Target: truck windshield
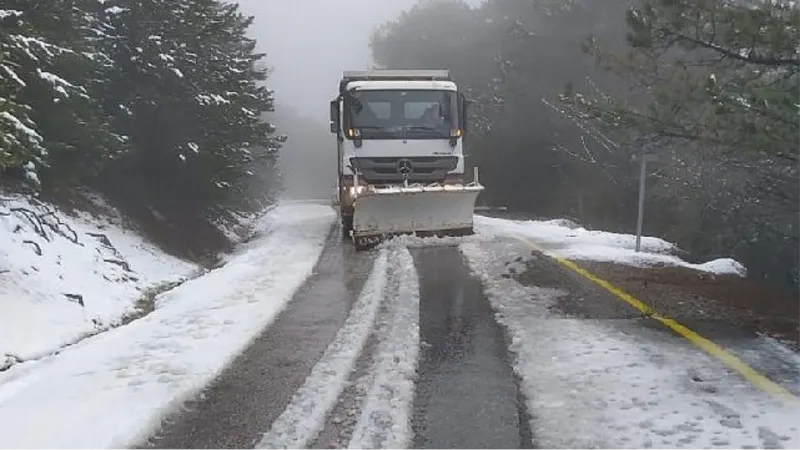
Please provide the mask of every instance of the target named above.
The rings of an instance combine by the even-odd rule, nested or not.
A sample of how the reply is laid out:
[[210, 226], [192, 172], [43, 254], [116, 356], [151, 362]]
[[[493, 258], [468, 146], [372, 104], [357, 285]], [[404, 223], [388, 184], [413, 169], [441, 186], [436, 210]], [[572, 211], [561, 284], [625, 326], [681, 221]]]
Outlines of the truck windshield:
[[435, 90], [363, 90], [353, 92], [346, 100], [350, 128], [358, 129], [363, 139], [434, 139], [449, 138], [452, 130], [458, 128], [457, 95], [455, 91]]

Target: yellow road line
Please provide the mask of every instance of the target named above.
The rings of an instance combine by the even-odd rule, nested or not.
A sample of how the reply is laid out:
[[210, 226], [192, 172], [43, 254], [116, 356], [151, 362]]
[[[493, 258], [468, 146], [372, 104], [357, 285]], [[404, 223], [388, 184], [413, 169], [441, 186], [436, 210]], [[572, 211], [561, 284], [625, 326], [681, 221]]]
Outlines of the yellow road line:
[[518, 239], [533, 249], [550, 257], [562, 265], [585, 278], [597, 284], [615, 296], [649, 317], [661, 323], [740, 374], [748, 381], [762, 390], [791, 405], [795, 405], [800, 399], [787, 389], [771, 380], [719, 345], [695, 332], [673, 319], [664, 316], [647, 304], [609, 282], [581, 267], [574, 262], [542, 247], [529, 239], [517, 235]]

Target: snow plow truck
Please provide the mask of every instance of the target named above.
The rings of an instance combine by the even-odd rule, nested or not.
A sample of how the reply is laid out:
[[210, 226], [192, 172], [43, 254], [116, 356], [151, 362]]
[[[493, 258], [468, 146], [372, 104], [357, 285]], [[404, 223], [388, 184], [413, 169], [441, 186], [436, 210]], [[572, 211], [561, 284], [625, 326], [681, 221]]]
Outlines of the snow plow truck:
[[466, 181], [463, 139], [467, 132], [467, 99], [452, 80], [448, 70], [372, 70], [368, 71], [345, 71], [339, 84], [339, 94], [330, 104], [330, 131], [336, 135], [338, 154], [338, 180], [334, 197], [344, 234], [351, 238], [358, 249], [371, 247], [389, 237], [402, 234], [413, 234], [423, 236], [460, 236], [473, 234], [473, 214], [477, 197], [484, 188], [479, 182], [477, 167], [470, 182]]

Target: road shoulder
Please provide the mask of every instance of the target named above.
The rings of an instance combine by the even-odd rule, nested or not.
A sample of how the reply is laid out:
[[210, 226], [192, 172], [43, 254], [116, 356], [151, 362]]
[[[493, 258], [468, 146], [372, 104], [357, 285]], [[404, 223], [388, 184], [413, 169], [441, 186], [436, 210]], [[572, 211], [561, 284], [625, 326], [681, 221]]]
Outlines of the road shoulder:
[[800, 348], [800, 303], [797, 296], [777, 289], [755, 280], [728, 275], [716, 275], [681, 267], [664, 267], [642, 268], [603, 262], [579, 262], [582, 267], [641, 299], [663, 314], [681, 321], [722, 321], [757, 334], [770, 337], [789, 345], [796, 351]]

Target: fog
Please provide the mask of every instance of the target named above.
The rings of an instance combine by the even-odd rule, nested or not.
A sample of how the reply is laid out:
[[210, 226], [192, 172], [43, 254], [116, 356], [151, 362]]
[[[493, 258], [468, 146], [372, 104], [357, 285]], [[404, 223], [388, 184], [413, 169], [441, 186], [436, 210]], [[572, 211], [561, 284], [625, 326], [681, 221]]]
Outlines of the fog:
[[277, 125], [280, 133], [289, 135], [289, 139], [280, 153], [279, 165], [283, 176], [283, 197], [298, 199], [321, 199], [330, 197], [335, 186], [337, 163], [335, 141], [328, 131], [328, 102], [337, 95], [338, 83], [343, 70], [361, 70], [370, 68], [372, 64], [369, 42], [374, 29], [384, 22], [396, 18], [418, 0], [238, 0], [244, 14], [255, 16], [255, 20], [250, 29], [250, 36], [258, 40], [258, 51], [266, 54], [266, 62], [271, 71], [267, 84], [276, 91], [277, 111], [268, 118]]
[[337, 93], [338, 81], [343, 70], [361, 70], [371, 67], [369, 40], [375, 27], [388, 20], [392, 20], [417, 1], [414, 0], [238, 0], [244, 13], [255, 16], [255, 22], [251, 29], [251, 36], [258, 40], [259, 51], [267, 54], [266, 61], [273, 71], [268, 85], [276, 91], [276, 98], [279, 105], [290, 105], [303, 115], [311, 116], [327, 123], [328, 103]]

